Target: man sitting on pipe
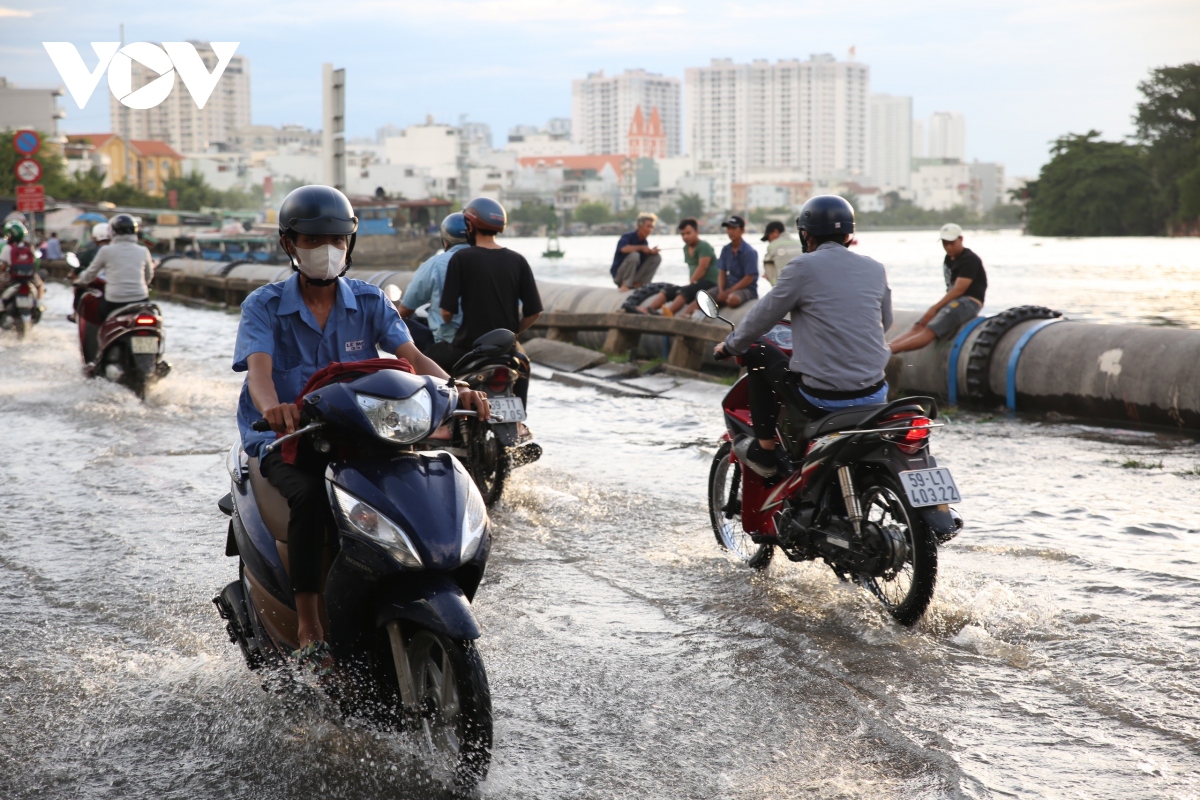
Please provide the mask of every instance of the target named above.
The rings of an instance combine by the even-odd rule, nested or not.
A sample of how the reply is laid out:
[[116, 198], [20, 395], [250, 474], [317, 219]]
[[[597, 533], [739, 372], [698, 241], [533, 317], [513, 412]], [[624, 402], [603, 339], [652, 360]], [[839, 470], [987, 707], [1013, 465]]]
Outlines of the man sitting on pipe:
[[963, 245], [962, 227], [948, 222], [940, 231], [940, 239], [946, 254], [943, 266], [947, 292], [939, 301], [929, 308], [910, 330], [888, 343], [892, 352], [896, 353], [920, 349], [936, 339], [950, 336], [979, 314], [983, 306], [987, 285], [987, 277], [981, 259]]

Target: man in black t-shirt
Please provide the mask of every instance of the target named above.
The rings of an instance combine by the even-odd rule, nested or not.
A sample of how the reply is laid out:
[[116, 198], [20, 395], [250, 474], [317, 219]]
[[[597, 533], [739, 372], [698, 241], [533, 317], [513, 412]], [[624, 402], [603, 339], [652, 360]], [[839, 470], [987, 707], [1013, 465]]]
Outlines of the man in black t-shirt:
[[961, 227], [953, 223], [948, 223], [941, 228], [940, 237], [946, 255], [943, 264], [947, 292], [939, 301], [929, 308], [913, 328], [890, 342], [889, 347], [893, 353], [915, 350], [924, 347], [935, 339], [949, 337], [979, 314], [984, 304], [987, 286], [987, 277], [981, 259], [963, 245], [963, 233]]
[[[463, 210], [468, 226], [468, 241], [473, 245], [454, 254], [448, 265], [441, 300], [441, 315], [448, 322], [461, 307], [463, 319], [453, 344], [452, 364], [472, 349], [474, 342], [482, 335], [501, 328], [520, 334], [527, 330], [541, 314], [543, 306], [530, 266], [523, 256], [496, 243], [495, 234], [503, 230], [506, 217], [502, 207], [490, 200], [478, 199]], [[514, 386], [514, 391], [527, 406], [527, 380], [520, 380]], [[478, 204], [484, 213], [473, 207]]]

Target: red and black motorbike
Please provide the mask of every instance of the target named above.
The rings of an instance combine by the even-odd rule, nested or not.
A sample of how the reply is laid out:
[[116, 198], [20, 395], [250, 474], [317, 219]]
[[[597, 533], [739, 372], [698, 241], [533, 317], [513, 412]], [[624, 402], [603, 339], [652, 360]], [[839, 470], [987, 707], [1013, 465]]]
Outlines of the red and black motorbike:
[[158, 305], [150, 302], [136, 303], [119, 308], [104, 319], [100, 318], [105, 280], [99, 278], [92, 282], [80, 299], [77, 310], [77, 322], [82, 356], [85, 363], [84, 373], [89, 377], [99, 376], [128, 387], [140, 398], [144, 398], [149, 385], [168, 374], [171, 366], [163, 359], [165, 342], [162, 313]]
[[[767, 480], [741, 465], [734, 451], [735, 442], [752, 435], [747, 377], [743, 374], [722, 401], [726, 430], [709, 472], [710, 519], [719, 544], [758, 571], [768, 566], [777, 548], [792, 561], [823, 560], [842, 581], [852, 581], [869, 590], [901, 625], [913, 625], [922, 617], [934, 594], [939, 546], [951, 540], [962, 529], [962, 518], [948, 505], [961, 499], [949, 470], [938, 466], [928, 447], [931, 430], [938, 427], [936, 401], [929, 397], [908, 397], [884, 404], [852, 407], [812, 419], [782, 402], [776, 429], [777, 444], [796, 468]], [[791, 356], [791, 325], [782, 321], [758, 341]], [[712, 300], [704, 293], [697, 295], [706, 316], [721, 319]]]

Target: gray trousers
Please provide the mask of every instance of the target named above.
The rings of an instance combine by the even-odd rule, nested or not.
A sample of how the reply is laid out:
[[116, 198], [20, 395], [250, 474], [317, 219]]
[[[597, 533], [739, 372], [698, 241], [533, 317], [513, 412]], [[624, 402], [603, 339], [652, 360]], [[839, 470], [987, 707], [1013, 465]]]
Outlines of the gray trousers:
[[643, 286], [651, 282], [662, 260], [660, 253], [647, 256], [644, 262], [640, 261], [642, 254], [638, 252], [633, 252], [628, 254], [618, 267], [614, 280], [618, 287], [628, 287]]

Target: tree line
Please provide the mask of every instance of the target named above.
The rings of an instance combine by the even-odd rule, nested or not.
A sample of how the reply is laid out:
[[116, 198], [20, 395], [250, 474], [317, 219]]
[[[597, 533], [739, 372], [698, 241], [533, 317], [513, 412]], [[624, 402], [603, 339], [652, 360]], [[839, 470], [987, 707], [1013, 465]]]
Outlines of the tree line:
[[[105, 173], [95, 166], [85, 173], [68, 174], [63, 160], [57, 154], [53, 145], [45, 145], [34, 157], [42, 166], [42, 183], [47, 195], [59, 201], [85, 203], [110, 202], [119, 206], [150, 208], [169, 208], [168, 191], [175, 190], [177, 198], [176, 209], [200, 212], [201, 208], [260, 209], [264, 203], [260, 186], [248, 191], [238, 188], [222, 191], [210, 186], [199, 173], [175, 176], [164, 182], [164, 194], [160, 196], [149, 194], [129, 184], [117, 183], [105, 187]], [[14, 171], [15, 164], [20, 156], [13, 147], [14, 131], [0, 133], [0, 196], [14, 197], [16, 181]]]
[[1026, 185], [1021, 199], [1027, 206], [1027, 232], [1045, 236], [1178, 235], [1200, 235], [1200, 62], [1155, 69], [1138, 87], [1143, 97], [1134, 114], [1136, 132], [1129, 142], [1104, 141], [1097, 129], [1081, 134], [1069, 133], [1057, 139], [1050, 148], [1051, 158], [1035, 180]]

